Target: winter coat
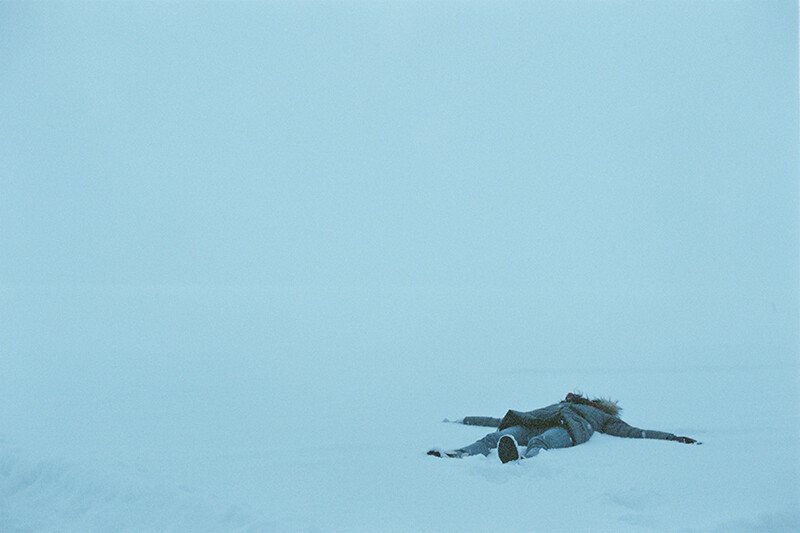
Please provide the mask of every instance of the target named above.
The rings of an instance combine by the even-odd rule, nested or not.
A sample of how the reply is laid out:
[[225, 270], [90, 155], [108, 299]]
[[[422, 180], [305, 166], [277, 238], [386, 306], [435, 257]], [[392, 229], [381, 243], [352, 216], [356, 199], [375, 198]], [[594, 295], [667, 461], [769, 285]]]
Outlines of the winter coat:
[[528, 412], [509, 410], [502, 419], [487, 417], [466, 417], [461, 421], [465, 424], [497, 427], [501, 430], [515, 426], [522, 426], [531, 428], [546, 429], [554, 427], [564, 427], [569, 433], [574, 445], [581, 444], [589, 440], [594, 431], [620, 437], [658, 439], [667, 440], [676, 438], [674, 434], [665, 432], [650, 430], [645, 430], [631, 426], [619, 418], [611, 415], [593, 406], [568, 402], [562, 402]]

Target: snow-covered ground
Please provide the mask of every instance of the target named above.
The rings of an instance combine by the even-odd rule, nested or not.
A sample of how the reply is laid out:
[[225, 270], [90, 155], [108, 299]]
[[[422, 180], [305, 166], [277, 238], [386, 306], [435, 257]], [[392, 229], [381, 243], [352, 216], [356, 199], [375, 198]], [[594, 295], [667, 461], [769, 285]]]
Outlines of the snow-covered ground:
[[[6, 291], [6, 301], [19, 311], [10, 348], [32, 347], [29, 357], [8, 362], [3, 377], [5, 429], [0, 454], [0, 524], [4, 531], [474, 531], [501, 526], [510, 531], [796, 531], [800, 525], [800, 466], [796, 360], [765, 357], [781, 351], [779, 340], [794, 312], [768, 302], [750, 302], [747, 333], [738, 332], [731, 307], [668, 309], [639, 300], [626, 303], [644, 314], [658, 312], [664, 324], [628, 313], [631, 330], [570, 336], [556, 335], [568, 309], [578, 321], [604, 304], [591, 298], [585, 308], [564, 296], [496, 294], [484, 302], [444, 293], [402, 297], [399, 291], [295, 293], [235, 289], [93, 288]], [[557, 400], [574, 388], [618, 397], [630, 424], [697, 437], [703, 446], [598, 436], [579, 448], [547, 452], [525, 463], [502, 465], [496, 456], [446, 460], [426, 456], [429, 447], [457, 447], [483, 436], [485, 429], [441, 422], [468, 414], [502, 415], [507, 408], [531, 409]], [[717, 333], [723, 320], [730, 336], [714, 347], [709, 337], [692, 335], [683, 320], [700, 321]], [[525, 348], [526, 328], [553, 348]], [[660, 356], [645, 364], [635, 362], [641, 350]], [[610, 354], [612, 345], [627, 345], [625, 352]], [[535, 300], [551, 313], [536, 312]]]
[[[541, 531], [800, 532], [800, 251], [796, 2], [363, 1], [4, 1], [0, 2], [0, 532], [292, 531], [355, 532]], [[443, 461], [425, 454], [432, 447], [462, 447], [487, 431], [441, 420], [542, 407], [575, 390], [619, 400], [629, 424], [698, 438], [702, 446], [596, 436], [580, 447], [543, 453], [533, 460], [503, 466], [495, 456]]]

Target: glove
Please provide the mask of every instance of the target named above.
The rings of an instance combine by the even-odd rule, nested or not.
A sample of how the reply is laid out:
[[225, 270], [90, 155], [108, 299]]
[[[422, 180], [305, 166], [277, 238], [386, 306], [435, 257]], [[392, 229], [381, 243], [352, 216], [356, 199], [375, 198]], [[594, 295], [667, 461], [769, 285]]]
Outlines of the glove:
[[690, 444], [703, 444], [696, 440], [689, 437], [683, 436], [672, 436], [667, 439], [669, 440], [676, 441], [681, 443]]

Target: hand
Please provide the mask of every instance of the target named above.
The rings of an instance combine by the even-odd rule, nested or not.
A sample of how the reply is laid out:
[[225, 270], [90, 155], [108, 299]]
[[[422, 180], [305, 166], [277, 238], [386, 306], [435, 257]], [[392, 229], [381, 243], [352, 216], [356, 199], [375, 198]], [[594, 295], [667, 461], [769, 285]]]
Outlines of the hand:
[[674, 436], [669, 438], [669, 440], [677, 441], [678, 442], [688, 444], [703, 444], [696, 440], [689, 437], [683, 436]]

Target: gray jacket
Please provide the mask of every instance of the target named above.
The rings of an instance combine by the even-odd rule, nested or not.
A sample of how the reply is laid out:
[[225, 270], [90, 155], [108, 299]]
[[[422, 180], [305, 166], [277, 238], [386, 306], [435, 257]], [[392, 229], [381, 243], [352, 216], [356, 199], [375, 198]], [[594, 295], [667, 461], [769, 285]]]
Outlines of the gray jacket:
[[631, 426], [619, 418], [611, 415], [593, 406], [568, 402], [562, 402], [528, 412], [509, 410], [502, 419], [487, 417], [466, 417], [462, 420], [463, 424], [497, 427], [501, 430], [518, 425], [535, 428], [546, 429], [554, 427], [564, 427], [569, 433], [574, 446], [588, 441], [594, 431], [620, 437], [670, 440], [676, 438], [674, 434], [665, 432], [650, 430], [645, 430]]

